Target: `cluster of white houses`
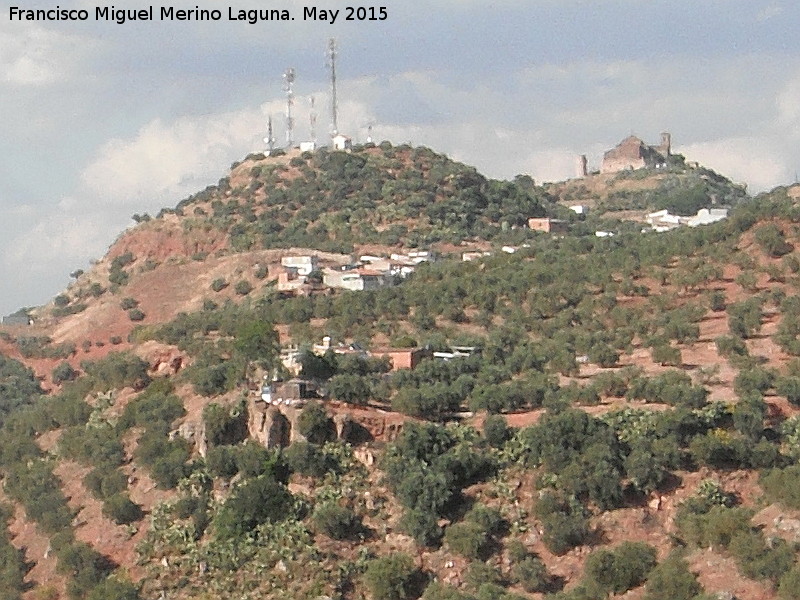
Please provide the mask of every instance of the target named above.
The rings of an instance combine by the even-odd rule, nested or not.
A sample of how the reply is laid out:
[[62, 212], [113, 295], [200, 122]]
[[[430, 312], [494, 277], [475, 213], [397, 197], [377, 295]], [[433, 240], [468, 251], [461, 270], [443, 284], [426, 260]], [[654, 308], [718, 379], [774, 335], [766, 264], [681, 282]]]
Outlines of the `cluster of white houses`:
[[278, 291], [302, 294], [311, 293], [315, 290], [332, 288], [356, 291], [370, 290], [392, 285], [414, 272], [417, 266], [423, 262], [435, 262], [438, 257], [435, 252], [428, 250], [418, 250], [402, 254], [394, 253], [387, 257], [367, 255], [363, 255], [356, 260], [343, 256], [341, 261], [323, 261], [316, 255], [285, 256], [281, 260], [281, 270], [278, 275]]
[[728, 208], [701, 208], [694, 216], [686, 217], [672, 214], [666, 209], [651, 213], [646, 216], [646, 221], [650, 229], [644, 228], [643, 232], [650, 230], [658, 232], [664, 232], [684, 226], [694, 227], [711, 224], [728, 218]]

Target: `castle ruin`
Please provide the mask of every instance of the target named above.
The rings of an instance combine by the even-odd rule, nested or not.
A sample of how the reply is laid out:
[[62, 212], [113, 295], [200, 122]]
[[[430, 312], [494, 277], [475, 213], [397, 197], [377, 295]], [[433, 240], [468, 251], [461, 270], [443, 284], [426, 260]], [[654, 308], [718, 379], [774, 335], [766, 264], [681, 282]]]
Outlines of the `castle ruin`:
[[655, 168], [665, 165], [671, 153], [671, 134], [665, 131], [661, 136], [661, 143], [657, 145], [648, 145], [636, 136], [628, 136], [614, 148], [605, 152], [600, 171], [604, 173], [615, 173], [620, 171], [644, 168]]

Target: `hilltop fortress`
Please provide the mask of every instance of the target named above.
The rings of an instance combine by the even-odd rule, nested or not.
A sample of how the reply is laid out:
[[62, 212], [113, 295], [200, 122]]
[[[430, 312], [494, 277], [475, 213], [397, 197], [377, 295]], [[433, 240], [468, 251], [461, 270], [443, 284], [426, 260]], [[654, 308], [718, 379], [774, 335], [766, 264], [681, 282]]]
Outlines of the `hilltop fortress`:
[[665, 164], [671, 152], [671, 134], [665, 131], [661, 136], [661, 143], [657, 145], [648, 145], [636, 136], [630, 136], [621, 141], [616, 147], [605, 152], [601, 166], [600, 173], [613, 173], [629, 169], [650, 168], [655, 168]]

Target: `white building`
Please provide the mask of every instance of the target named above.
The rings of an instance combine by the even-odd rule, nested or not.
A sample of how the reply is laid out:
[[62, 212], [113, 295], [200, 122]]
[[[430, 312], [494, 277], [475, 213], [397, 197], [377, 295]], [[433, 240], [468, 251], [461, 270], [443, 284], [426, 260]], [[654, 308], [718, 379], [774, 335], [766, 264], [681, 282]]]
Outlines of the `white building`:
[[393, 284], [390, 276], [382, 272], [360, 268], [344, 271], [329, 269], [323, 270], [323, 284], [329, 287], [345, 289], [355, 291], [371, 290]]
[[282, 257], [281, 262], [282, 266], [288, 269], [296, 270], [297, 274], [303, 276], [308, 275], [313, 271], [318, 269], [318, 258], [312, 255], [310, 256], [290, 256]]
[[697, 214], [691, 217], [685, 217], [672, 214], [666, 209], [651, 213], [646, 216], [646, 220], [653, 230], [657, 232], [662, 232], [688, 225], [688, 226], [693, 227], [710, 224], [726, 219], [728, 215], [728, 208], [704, 208], [697, 211]]
[[576, 214], [583, 216], [587, 215], [589, 211], [589, 207], [584, 205], [573, 205], [568, 208]]
[[332, 138], [333, 146], [335, 150], [350, 150], [352, 147], [352, 141], [350, 137], [340, 134], [338, 134]]
[[462, 261], [467, 262], [481, 259], [488, 256], [493, 254], [489, 251], [469, 251], [462, 253]]
[[696, 215], [688, 219], [688, 225], [691, 227], [710, 224], [726, 219], [728, 216], [728, 208], [712, 208], [710, 209], [704, 208], [699, 210]]

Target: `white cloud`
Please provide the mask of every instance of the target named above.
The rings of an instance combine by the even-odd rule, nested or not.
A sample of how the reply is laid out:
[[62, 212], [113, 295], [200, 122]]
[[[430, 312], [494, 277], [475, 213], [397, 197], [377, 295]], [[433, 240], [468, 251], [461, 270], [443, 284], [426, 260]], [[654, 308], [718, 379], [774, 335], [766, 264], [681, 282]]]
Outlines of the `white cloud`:
[[83, 263], [94, 257], [100, 256], [107, 242], [97, 232], [109, 230], [110, 219], [100, 214], [70, 214], [59, 210], [39, 220], [32, 228], [15, 237], [3, 254], [3, 262], [5, 266], [14, 270], [20, 274], [32, 272], [38, 274], [50, 271], [50, 265], [63, 263], [65, 259], [74, 262]]
[[[182, 118], [170, 123], [157, 119], [147, 124], [131, 139], [114, 139], [103, 145], [92, 162], [83, 170], [82, 181], [93, 200], [111, 205], [135, 207], [143, 203], [149, 206], [173, 204], [183, 196], [197, 191], [220, 177], [231, 162], [249, 153], [264, 148], [260, 138], [265, 134], [265, 109], [247, 109], [229, 113]], [[272, 105], [273, 112], [279, 109]]]
[[780, 3], [776, 2], [773, 2], [768, 5], [759, 11], [756, 18], [758, 22], [763, 22], [775, 17], [783, 13], [784, 9]]
[[80, 59], [95, 48], [96, 44], [92, 39], [76, 35], [67, 34], [37, 26], [1, 21], [0, 26], [0, 82], [13, 86], [42, 86], [67, 79]]
[[800, 71], [794, 78], [787, 82], [784, 88], [777, 96], [778, 118], [778, 123], [784, 133], [792, 135], [795, 139], [800, 138]]
[[737, 182], [746, 182], [751, 191], [759, 191], [771, 188], [781, 183], [790, 182], [791, 172], [784, 149], [778, 140], [767, 137], [741, 138], [733, 137], [705, 142], [699, 142], [676, 148], [677, 151], [726, 176]]

